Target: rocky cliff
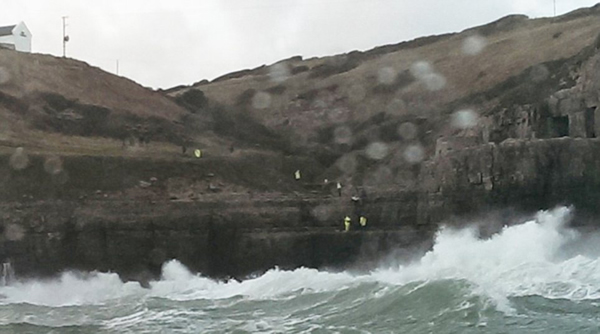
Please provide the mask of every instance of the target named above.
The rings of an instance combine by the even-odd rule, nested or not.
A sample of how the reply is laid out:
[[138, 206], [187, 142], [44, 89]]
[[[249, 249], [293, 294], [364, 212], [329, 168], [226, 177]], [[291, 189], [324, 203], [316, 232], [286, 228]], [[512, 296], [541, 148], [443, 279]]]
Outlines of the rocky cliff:
[[[596, 6], [553, 19], [531, 19], [515, 15], [456, 34], [429, 37], [367, 51], [305, 60], [297, 56], [269, 66], [229, 74], [217, 79], [157, 93], [77, 61], [0, 50], [0, 260], [10, 260], [20, 277], [52, 275], [66, 269], [116, 271], [124, 278], [146, 281], [157, 276], [164, 261], [175, 257], [195, 271], [214, 277], [244, 277], [273, 267], [368, 268], [382, 260], [399, 261], [428, 249], [439, 223], [465, 224], [496, 211], [499, 217], [480, 226], [483, 236], [494, 232], [512, 217], [561, 204], [573, 204], [584, 217], [596, 217], [600, 169], [600, 115], [597, 108], [600, 97], [600, 7]], [[344, 234], [342, 220], [347, 215], [353, 219], [353, 230]], [[368, 216], [368, 229], [358, 231], [358, 216]], [[294, 171], [300, 170], [303, 178], [294, 181]], [[340, 195], [335, 188], [337, 181], [344, 185]], [[202, 150], [202, 158], [193, 156], [196, 149]]]

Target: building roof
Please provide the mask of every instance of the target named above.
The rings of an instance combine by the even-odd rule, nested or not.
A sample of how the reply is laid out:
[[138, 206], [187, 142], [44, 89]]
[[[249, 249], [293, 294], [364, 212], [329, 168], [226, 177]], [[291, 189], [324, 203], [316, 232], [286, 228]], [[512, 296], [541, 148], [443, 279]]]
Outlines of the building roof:
[[13, 25], [9, 26], [4, 26], [0, 27], [0, 36], [3, 36], [12, 35], [12, 32], [16, 25]]

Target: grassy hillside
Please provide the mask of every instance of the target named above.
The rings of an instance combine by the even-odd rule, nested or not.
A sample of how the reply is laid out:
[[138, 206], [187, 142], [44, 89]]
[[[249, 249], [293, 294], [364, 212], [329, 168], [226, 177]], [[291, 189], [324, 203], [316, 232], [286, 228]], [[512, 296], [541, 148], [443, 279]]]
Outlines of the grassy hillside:
[[[341, 55], [307, 59], [297, 56], [267, 66], [226, 74], [210, 82], [203, 80], [191, 86], [180, 86], [164, 91], [152, 91], [133, 82], [72, 59], [0, 50], [0, 153], [10, 154], [19, 146], [34, 154], [116, 156], [179, 161], [191, 158], [192, 149], [201, 148], [209, 158], [256, 165], [256, 156], [268, 157], [274, 163], [263, 167], [275, 169], [282, 177], [273, 177], [273, 182], [291, 182], [289, 176], [297, 167], [307, 171], [305, 182], [322, 182], [324, 178], [377, 187], [412, 187], [422, 161], [432, 157], [438, 138], [457, 134], [452, 118], [455, 111], [465, 108], [473, 109], [476, 116], [490, 115], [501, 109], [503, 101], [519, 98], [519, 94], [541, 98], [548, 88], [562, 87], [571, 69], [563, 64], [600, 40], [600, 5], [550, 19], [530, 19], [521, 15], [512, 15], [486, 25], [466, 30], [460, 33], [426, 37], [362, 52], [356, 51]], [[468, 139], [469, 131], [462, 131], [460, 135]]]

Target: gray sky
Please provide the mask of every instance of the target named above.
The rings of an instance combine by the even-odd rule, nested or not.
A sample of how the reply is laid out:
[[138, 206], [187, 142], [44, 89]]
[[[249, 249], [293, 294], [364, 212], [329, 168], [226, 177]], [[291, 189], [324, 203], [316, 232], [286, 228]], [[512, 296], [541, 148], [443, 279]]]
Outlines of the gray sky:
[[[71, 0], [0, 0], [0, 26], [24, 21], [33, 33], [33, 52], [62, 55], [62, 16], [69, 16], [67, 30], [71, 40], [68, 44], [67, 55], [115, 73], [117, 58], [121, 74], [149, 87], [166, 88], [213, 78], [232, 71], [259, 66], [296, 55], [307, 57], [332, 55], [357, 50], [366, 50], [376, 46], [396, 43], [421, 36], [459, 31], [474, 26], [487, 23], [509, 14], [525, 14], [531, 17], [553, 16], [554, 0], [419, 0], [149, 0], [113, 0], [93, 1]], [[556, 11], [559, 15], [577, 8], [593, 6], [598, 0], [556, 0]]]

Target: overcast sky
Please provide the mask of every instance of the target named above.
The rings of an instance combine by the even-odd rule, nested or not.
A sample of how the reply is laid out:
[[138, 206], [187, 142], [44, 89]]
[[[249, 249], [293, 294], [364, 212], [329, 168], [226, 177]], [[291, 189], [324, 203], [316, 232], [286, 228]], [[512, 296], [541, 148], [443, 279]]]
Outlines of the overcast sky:
[[[331, 55], [409, 40], [421, 36], [460, 31], [467, 28], [487, 23], [509, 14], [525, 14], [531, 17], [554, 16], [554, 0], [288, 0], [113, 0], [93, 1], [71, 0], [0, 0], [0, 26], [24, 21], [33, 34], [33, 52], [62, 55], [62, 16], [69, 16], [67, 32], [71, 39], [67, 47], [67, 55], [115, 73], [119, 59], [119, 73], [144, 85], [155, 88], [167, 88], [182, 84], [191, 84], [202, 79], [212, 79], [225, 73], [270, 63], [296, 55], [307, 57]], [[556, 0], [556, 11], [559, 15], [577, 8], [593, 6], [598, 0]]]

